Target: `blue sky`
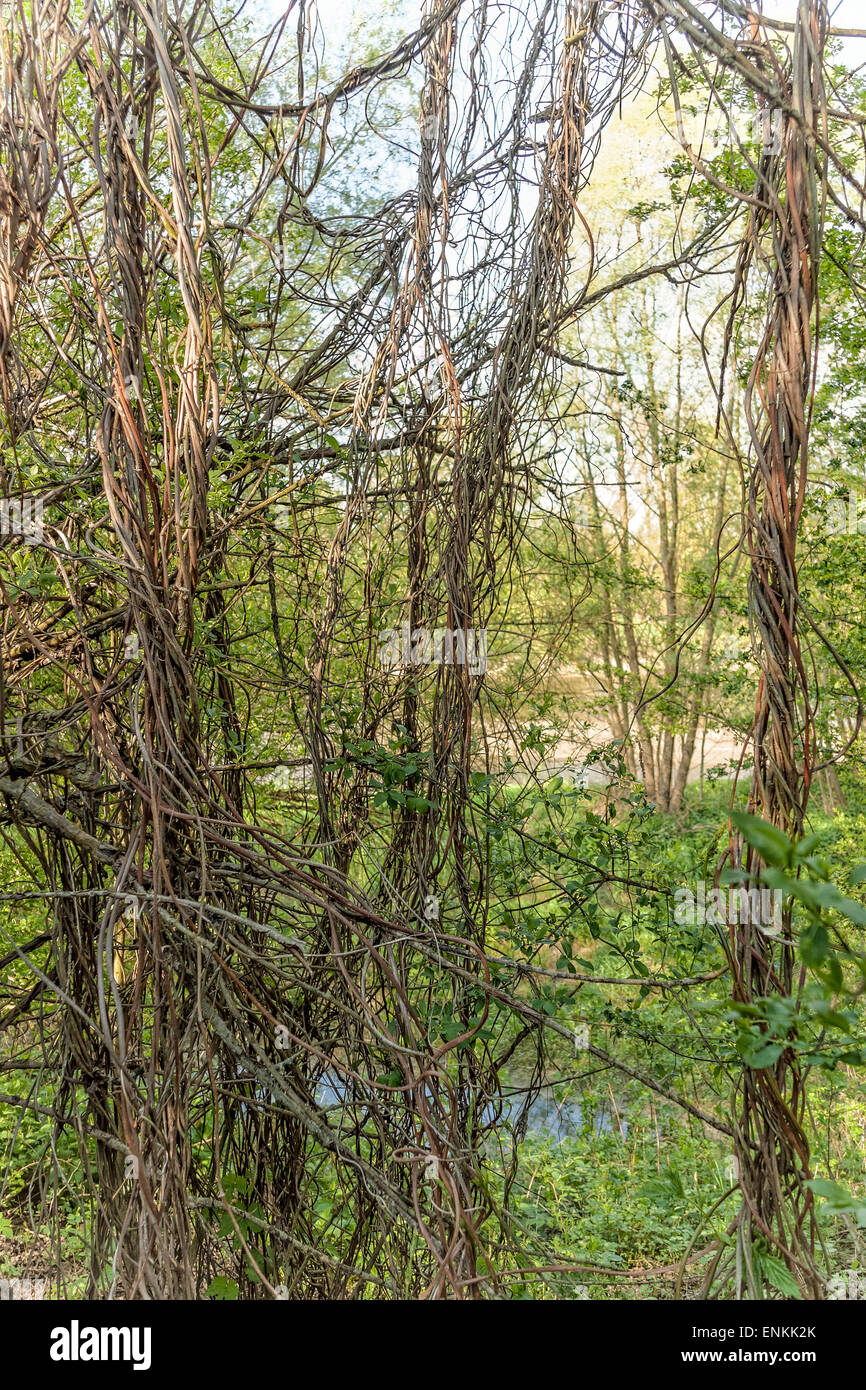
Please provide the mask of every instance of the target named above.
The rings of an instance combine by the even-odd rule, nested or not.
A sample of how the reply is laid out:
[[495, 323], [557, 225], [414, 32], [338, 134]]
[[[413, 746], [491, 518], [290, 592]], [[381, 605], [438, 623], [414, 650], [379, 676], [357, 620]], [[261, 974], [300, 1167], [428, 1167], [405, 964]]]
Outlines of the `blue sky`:
[[[318, 9], [323, 23], [327, 29], [333, 24], [345, 25], [347, 15], [358, 9], [367, 9], [374, 15], [382, 8], [378, 0], [318, 0]], [[863, 0], [838, 0], [835, 4], [831, 3], [832, 22], [841, 27], [866, 28], [866, 14]], [[249, 0], [249, 12], [260, 12], [265, 22], [271, 21], [285, 12], [286, 6], [284, 0]], [[764, 8], [768, 15], [782, 19], [793, 19], [796, 9], [796, 0], [768, 0]], [[415, 3], [411, 0], [403, 0], [399, 7], [409, 21], [421, 14], [421, 2]]]

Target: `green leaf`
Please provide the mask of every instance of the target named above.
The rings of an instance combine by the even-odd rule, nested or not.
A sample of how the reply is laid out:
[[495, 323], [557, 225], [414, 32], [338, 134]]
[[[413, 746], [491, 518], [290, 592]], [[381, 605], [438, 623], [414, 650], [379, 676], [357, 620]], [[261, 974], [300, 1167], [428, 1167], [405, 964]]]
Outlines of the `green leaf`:
[[861, 1222], [866, 1218], [866, 1203], [854, 1197], [833, 1181], [825, 1179], [812, 1179], [807, 1181], [806, 1186], [810, 1188], [816, 1196], [824, 1198], [826, 1208], [829, 1212], [838, 1214], [849, 1213], [856, 1215]]
[[835, 992], [839, 992], [843, 988], [844, 978], [840, 962], [834, 955], [827, 963], [823, 973], [829, 987]]
[[731, 811], [731, 820], [752, 848], [756, 849], [765, 862], [772, 865], [784, 866], [789, 862], [793, 846], [787, 837], [778, 829], [762, 819], [746, 812]]
[[800, 939], [800, 955], [804, 964], [814, 967], [819, 966], [830, 954], [830, 942], [828, 934], [822, 923], [819, 921], [811, 923], [803, 929]]
[[762, 1069], [775, 1063], [784, 1049], [784, 1045], [776, 1042], [770, 1042], [755, 1048], [755, 1040], [749, 1036], [741, 1049], [741, 1054], [746, 1065], [752, 1069]]
[[751, 877], [746, 871], [742, 869], [726, 867], [721, 873], [719, 877], [720, 884], [725, 885], [748, 883]]
[[759, 1257], [760, 1268], [764, 1277], [774, 1288], [787, 1297], [794, 1299], [802, 1299], [802, 1294], [793, 1275], [784, 1263], [776, 1257], [762, 1251]]
[[218, 1300], [238, 1300], [239, 1288], [236, 1282], [228, 1279], [221, 1275], [213, 1278], [206, 1291], [206, 1297]]
[[798, 842], [796, 846], [795, 853], [798, 858], [804, 858], [812, 852], [820, 843], [822, 836], [817, 834], [813, 834]]
[[820, 906], [838, 912], [849, 920], [860, 926], [866, 926], [866, 908], [861, 904], [844, 896], [833, 883], [820, 883], [815, 886], [815, 897]]

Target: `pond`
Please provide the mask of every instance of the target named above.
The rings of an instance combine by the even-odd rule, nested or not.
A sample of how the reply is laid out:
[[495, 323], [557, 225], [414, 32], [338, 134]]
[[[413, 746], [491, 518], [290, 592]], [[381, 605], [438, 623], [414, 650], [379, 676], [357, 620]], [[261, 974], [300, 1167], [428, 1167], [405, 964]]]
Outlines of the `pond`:
[[[529, 1107], [527, 1118], [527, 1132], [537, 1135], [548, 1135], [558, 1143], [581, 1132], [585, 1125], [583, 1103], [575, 1097], [557, 1099], [554, 1087], [546, 1085], [535, 1095]], [[625, 1115], [613, 1113], [610, 1107], [604, 1103], [596, 1106], [593, 1118], [593, 1131], [599, 1135], [619, 1135], [624, 1139], [628, 1132], [628, 1121]], [[344, 1103], [348, 1086], [337, 1073], [328, 1073], [319, 1082], [316, 1089], [316, 1099], [321, 1106], [338, 1107]], [[508, 1080], [504, 1078], [502, 1116], [506, 1125], [516, 1123], [524, 1103], [525, 1089], [515, 1082], [509, 1087]], [[485, 1118], [492, 1119], [493, 1107], [489, 1105]]]

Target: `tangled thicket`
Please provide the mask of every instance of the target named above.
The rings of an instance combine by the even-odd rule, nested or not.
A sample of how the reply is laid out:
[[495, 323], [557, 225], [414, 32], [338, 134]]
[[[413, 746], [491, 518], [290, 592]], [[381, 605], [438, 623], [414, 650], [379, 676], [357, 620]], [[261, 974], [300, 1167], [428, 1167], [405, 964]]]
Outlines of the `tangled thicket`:
[[[4, 833], [49, 918], [44, 932], [8, 953], [7, 1031], [39, 1019], [29, 1106], [78, 1139], [90, 1196], [92, 1292], [127, 1298], [198, 1297], [220, 1270], [220, 1235], [234, 1231], [245, 1253], [247, 1295], [284, 1286], [291, 1296], [479, 1296], [539, 1254], [524, 1250], [507, 1201], [513, 1150], [496, 1144], [503, 1113], [500, 1073], [517, 1044], [555, 1025], [521, 987], [521, 973], [488, 953], [491, 746], [510, 714], [471, 662], [389, 669], [379, 658], [382, 629], [490, 630], [491, 651], [532, 507], [554, 487], [561, 340], [599, 298], [580, 200], [608, 120], [666, 48], [672, 88], [707, 63], [786, 114], [785, 148], [756, 167], [731, 309], [732, 332], [753, 258], [767, 256], [775, 278], [767, 331], [750, 382], [755, 468], [748, 513], [756, 633], [765, 674], [758, 705], [756, 805], [785, 828], [798, 828], [805, 796], [793, 732], [800, 683], [794, 550], [805, 465], [821, 182], [833, 172], [842, 199], [852, 176], [831, 164], [821, 72], [825, 4], [802, 0], [788, 68], [781, 40], [732, 1], [699, 9], [676, 0], [539, 0], [526, 11], [459, 0], [428, 4], [416, 30], [342, 75], [330, 69], [313, 10], [296, 3], [260, 43], [206, 0], [19, 0], [5, 5], [0, 163], [0, 354], [2, 494], [44, 500], [44, 538], [22, 574], [20, 539], [2, 539], [18, 568], [0, 572]], [[746, 1183], [776, 1196], [754, 1212], [816, 1292], [798, 1213], [792, 1238], [777, 1210], [808, 1171], [783, 1061], [773, 1088], [749, 1075], [739, 1145]], [[739, 991], [790, 986], [791, 956], [756, 959], [754, 942], [734, 943], [730, 959]], [[257, 812], [260, 773], [290, 768], [291, 834]], [[57, 1216], [64, 1171], [55, 1147], [38, 1178], [38, 1199]], [[415, 180], [402, 191], [379, 176], [377, 158], [400, 143]], [[341, 1254], [323, 1248], [316, 1203], [328, 1192]], [[414, 132], [387, 111], [392, 92], [412, 93]], [[695, 276], [710, 240], [684, 252], [677, 273]], [[273, 730], [256, 756], [248, 736], [253, 715]], [[580, 241], [591, 273], [576, 286], [570, 260]], [[490, 1181], [492, 1162], [505, 1169], [504, 1198]]]

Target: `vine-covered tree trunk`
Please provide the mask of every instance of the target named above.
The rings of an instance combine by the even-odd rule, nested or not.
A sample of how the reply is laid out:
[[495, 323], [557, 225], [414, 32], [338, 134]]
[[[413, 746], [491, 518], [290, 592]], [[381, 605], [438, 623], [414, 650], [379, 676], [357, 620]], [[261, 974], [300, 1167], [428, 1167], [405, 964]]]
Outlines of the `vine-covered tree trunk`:
[[[746, 387], [745, 412], [755, 462], [748, 494], [747, 543], [750, 557], [749, 610], [754, 649], [760, 672], [753, 739], [755, 763], [748, 808], [795, 840], [802, 836], [814, 747], [809, 687], [802, 657], [796, 548], [808, 473], [808, 445], [815, 363], [815, 318], [822, 221], [822, 193], [812, 133], [824, 107], [822, 58], [827, 21], [825, 0], [799, 0], [790, 71], [777, 71], [785, 116], [781, 151], [765, 153], [758, 168], [756, 200], [738, 270], [742, 279], [753, 262], [771, 277], [767, 319]], [[773, 1258], [783, 1257], [807, 1297], [820, 1298], [822, 1285], [815, 1263], [816, 1226], [808, 1141], [804, 1127], [806, 1094], [802, 1068], [792, 1049], [787, 1047], [773, 1065], [744, 1069], [738, 1095], [737, 1153], [743, 1202], [736, 1230], [739, 1292], [757, 1298], [763, 1294], [759, 1262], [752, 1258], [758, 1240]], [[792, 996], [801, 985], [788, 907], [784, 914], [780, 941], [759, 923], [730, 925], [734, 1001], [743, 1005], [775, 995]], [[762, 864], [756, 852], [735, 835], [730, 860], [754, 879]], [[760, 46], [764, 35], [755, 21], [752, 38]], [[772, 71], [772, 55], [767, 47], [766, 70]]]

